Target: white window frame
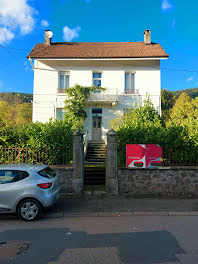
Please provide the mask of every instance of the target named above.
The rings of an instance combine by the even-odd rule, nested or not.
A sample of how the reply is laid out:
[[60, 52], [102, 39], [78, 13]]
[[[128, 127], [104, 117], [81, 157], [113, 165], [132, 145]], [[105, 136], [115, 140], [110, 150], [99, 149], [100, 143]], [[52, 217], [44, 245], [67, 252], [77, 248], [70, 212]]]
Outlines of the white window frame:
[[[135, 88], [135, 76], [136, 72], [134, 71], [125, 71], [124, 74], [124, 94], [127, 94], [125, 95], [130, 94], [136, 94], [137, 92], [137, 90]], [[129, 76], [130, 80], [129, 78], [130, 84], [131, 87], [131, 76], [133, 73], [134, 77], [134, 89], [126, 90], [126, 74], [129, 74], [130, 78]], [[127, 93], [126, 91], [131, 91]]]
[[[68, 89], [70, 86], [70, 72], [68, 71], [60, 71], [58, 77], [58, 92], [62, 93], [66, 92], [64, 90]], [[65, 85], [66, 87], [66, 78], [64, 78], [64, 88], [61, 88], [60, 85], [60, 76], [63, 76], [61, 75], [65, 76], [69, 76], [69, 87], [66, 88]]]

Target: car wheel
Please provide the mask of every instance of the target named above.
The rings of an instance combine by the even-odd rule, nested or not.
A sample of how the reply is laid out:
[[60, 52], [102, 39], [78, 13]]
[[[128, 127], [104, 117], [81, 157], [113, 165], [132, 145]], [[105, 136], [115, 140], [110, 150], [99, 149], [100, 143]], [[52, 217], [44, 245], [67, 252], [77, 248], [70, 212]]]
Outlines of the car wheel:
[[41, 215], [42, 209], [41, 205], [40, 204], [37, 200], [33, 199], [30, 198], [30, 199], [23, 200], [19, 205], [18, 210], [18, 214], [20, 218], [26, 221], [32, 221], [36, 219]]

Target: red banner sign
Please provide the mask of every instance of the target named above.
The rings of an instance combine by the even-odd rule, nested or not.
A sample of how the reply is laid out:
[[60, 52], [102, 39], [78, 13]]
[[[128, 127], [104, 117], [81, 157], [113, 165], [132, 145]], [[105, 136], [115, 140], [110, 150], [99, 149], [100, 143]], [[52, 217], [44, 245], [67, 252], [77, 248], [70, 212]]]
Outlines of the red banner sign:
[[153, 144], [127, 144], [126, 147], [126, 159], [127, 167], [131, 167], [148, 168], [159, 166], [161, 165], [162, 153], [162, 149], [159, 145]]

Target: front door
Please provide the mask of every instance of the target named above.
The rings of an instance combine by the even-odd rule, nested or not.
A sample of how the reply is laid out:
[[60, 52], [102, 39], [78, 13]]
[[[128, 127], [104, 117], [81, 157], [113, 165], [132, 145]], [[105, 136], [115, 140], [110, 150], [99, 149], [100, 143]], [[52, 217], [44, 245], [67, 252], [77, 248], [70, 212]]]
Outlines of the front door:
[[92, 121], [92, 140], [95, 141], [100, 141], [101, 139], [101, 125], [102, 117], [100, 116], [93, 116]]

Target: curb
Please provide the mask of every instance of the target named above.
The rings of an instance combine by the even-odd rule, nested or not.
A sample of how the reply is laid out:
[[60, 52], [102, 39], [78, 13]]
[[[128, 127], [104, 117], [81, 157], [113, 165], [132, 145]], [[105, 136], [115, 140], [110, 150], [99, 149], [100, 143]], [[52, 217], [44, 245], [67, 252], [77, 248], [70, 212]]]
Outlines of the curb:
[[45, 214], [44, 213], [43, 218], [53, 218], [72, 217], [113, 217], [132, 216], [198, 216], [198, 212], [98, 212], [96, 213], [59, 213]]
[[[41, 217], [42, 219], [53, 218], [57, 218], [76, 217], [121, 217], [128, 216], [132, 217], [139, 216], [198, 216], [198, 211], [192, 212], [149, 212], [147, 211], [143, 212], [137, 211], [133, 211], [135, 212], [105, 212], [85, 213], [63, 213], [65, 212], [57, 213], [47, 213], [42, 215]], [[17, 219], [18, 217], [14, 214], [0, 214], [0, 220], [9, 219]]]

